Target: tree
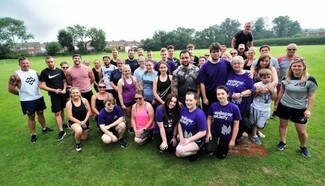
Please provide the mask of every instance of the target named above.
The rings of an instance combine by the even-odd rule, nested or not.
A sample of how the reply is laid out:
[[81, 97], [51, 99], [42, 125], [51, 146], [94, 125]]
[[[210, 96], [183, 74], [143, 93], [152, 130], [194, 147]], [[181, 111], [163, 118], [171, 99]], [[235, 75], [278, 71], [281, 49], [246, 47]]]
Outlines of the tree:
[[269, 38], [271, 38], [275, 36], [272, 31], [267, 29], [267, 19], [262, 17], [260, 17], [256, 19], [257, 20], [253, 22], [252, 28], [251, 30], [253, 34], [255, 40]]
[[300, 24], [296, 21], [292, 21], [289, 16], [279, 16], [272, 21], [274, 25], [273, 26], [273, 30], [276, 36], [279, 37], [291, 37], [302, 32], [300, 31], [302, 30]]
[[216, 35], [218, 36], [217, 41], [230, 47], [231, 41], [234, 35], [238, 30], [239, 26], [241, 25], [238, 20], [231, 20], [230, 18], [226, 18], [224, 22], [221, 23], [220, 28], [220, 35]]
[[47, 42], [46, 48], [47, 54], [53, 56], [57, 55], [57, 53], [59, 53], [62, 49], [61, 45], [57, 42], [49, 42], [48, 44]]
[[61, 29], [61, 31], [60, 29], [57, 37], [58, 41], [62, 47], [67, 49], [69, 52], [73, 52], [74, 51], [73, 40], [72, 36], [67, 30], [63, 29]]
[[[87, 43], [89, 42], [85, 42], [88, 36], [88, 29], [84, 26], [77, 24], [72, 27], [67, 27], [67, 30], [71, 35], [73, 39], [73, 44], [77, 45], [79, 49], [80, 53], [86, 52], [87, 50]], [[81, 46], [82, 45], [84, 46]]]
[[34, 37], [31, 33], [27, 33], [26, 28], [23, 21], [15, 19], [9, 17], [5, 17], [0, 19], [0, 58], [4, 58], [8, 57], [11, 51], [10, 50], [14, 45], [16, 43], [20, 40], [25, 41]]
[[106, 45], [106, 41], [105, 32], [101, 29], [91, 28], [88, 33], [88, 35], [90, 38], [91, 39], [90, 46], [92, 46], [96, 52], [101, 52], [105, 49]]

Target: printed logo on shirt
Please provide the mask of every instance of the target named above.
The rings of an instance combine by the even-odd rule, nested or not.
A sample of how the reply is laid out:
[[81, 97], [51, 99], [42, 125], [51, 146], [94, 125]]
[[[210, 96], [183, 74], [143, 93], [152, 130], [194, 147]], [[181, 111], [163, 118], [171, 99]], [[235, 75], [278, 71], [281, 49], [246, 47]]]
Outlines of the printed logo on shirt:
[[56, 74], [52, 76], [50, 75], [49, 74], [48, 78], [51, 79], [61, 74]]
[[223, 135], [227, 135], [231, 134], [231, 126], [228, 126], [228, 127], [225, 125], [223, 125], [221, 131], [221, 132]]
[[186, 125], [187, 125], [194, 122], [193, 121], [193, 120], [189, 118], [185, 117], [187, 116], [182, 116], [180, 120], [180, 123], [182, 123]]
[[27, 83], [31, 85], [33, 85], [33, 84], [35, 81], [36, 80], [32, 77], [28, 77], [25, 81]]
[[217, 111], [216, 113], [215, 111], [213, 117], [219, 119], [224, 119], [225, 121], [230, 117], [232, 117], [233, 113], [224, 112], [220, 111]]

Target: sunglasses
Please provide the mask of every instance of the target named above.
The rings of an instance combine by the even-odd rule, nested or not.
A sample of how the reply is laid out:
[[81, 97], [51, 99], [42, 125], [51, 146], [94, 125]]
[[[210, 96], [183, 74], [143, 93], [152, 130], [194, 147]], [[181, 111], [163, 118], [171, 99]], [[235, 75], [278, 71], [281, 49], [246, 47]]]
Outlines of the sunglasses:
[[238, 53], [229, 53], [232, 55], [236, 55]]
[[211, 55], [206, 55], [204, 56], [209, 57]]
[[304, 62], [304, 58], [293, 58], [293, 60], [291, 61], [296, 62]]
[[110, 103], [109, 102], [105, 104], [108, 106], [115, 105], [115, 103], [114, 102]]
[[289, 51], [295, 51], [297, 49], [286, 49]]
[[138, 100], [142, 100], [142, 97], [136, 97], [133, 99]]
[[106, 86], [98, 86], [98, 88], [106, 88]]
[[68, 69], [70, 67], [61, 67], [64, 69]]

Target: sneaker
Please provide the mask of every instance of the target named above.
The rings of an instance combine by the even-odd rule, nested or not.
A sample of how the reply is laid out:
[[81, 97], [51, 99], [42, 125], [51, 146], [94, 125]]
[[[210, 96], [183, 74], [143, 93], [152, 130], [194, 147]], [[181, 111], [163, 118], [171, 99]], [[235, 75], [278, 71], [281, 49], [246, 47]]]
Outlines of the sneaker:
[[261, 138], [265, 138], [266, 137], [261, 131], [257, 131], [257, 135]]
[[37, 142], [37, 138], [36, 134], [32, 134], [31, 137], [30, 142], [32, 143], [36, 143]]
[[64, 131], [60, 131], [58, 136], [57, 141], [59, 141], [63, 140], [66, 134], [66, 132]]
[[260, 145], [262, 144], [258, 136], [252, 136], [251, 139], [255, 144]]
[[309, 152], [306, 147], [300, 147], [300, 151], [303, 156], [307, 158], [311, 158], [311, 154]]
[[82, 150], [82, 145], [80, 144], [76, 144], [76, 150], [77, 152], [81, 152]]
[[281, 151], [285, 149], [286, 145], [284, 142], [280, 141], [276, 148]]
[[122, 138], [118, 140], [118, 142], [122, 148], [124, 148], [128, 145], [127, 144], [124, 140], [123, 138]]
[[68, 128], [68, 124], [64, 123], [62, 125], [63, 128]]
[[200, 152], [198, 151], [197, 153], [192, 155], [188, 156], [188, 160], [191, 162], [192, 162], [196, 161], [199, 157], [200, 153], [199, 155]]
[[46, 127], [45, 129], [42, 129], [42, 132], [45, 133], [50, 133], [54, 132], [54, 130], [50, 128]]
[[270, 117], [270, 119], [275, 119], [277, 117], [274, 111]]

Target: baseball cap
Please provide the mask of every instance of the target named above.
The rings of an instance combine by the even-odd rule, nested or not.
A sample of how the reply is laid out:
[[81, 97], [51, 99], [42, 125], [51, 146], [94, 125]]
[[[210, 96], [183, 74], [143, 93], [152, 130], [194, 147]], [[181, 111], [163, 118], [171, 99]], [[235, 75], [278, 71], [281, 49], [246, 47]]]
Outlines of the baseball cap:
[[239, 44], [238, 47], [238, 49], [242, 48], [245, 49], [245, 45], [243, 44]]

